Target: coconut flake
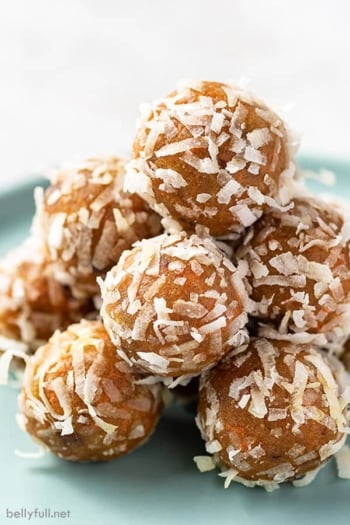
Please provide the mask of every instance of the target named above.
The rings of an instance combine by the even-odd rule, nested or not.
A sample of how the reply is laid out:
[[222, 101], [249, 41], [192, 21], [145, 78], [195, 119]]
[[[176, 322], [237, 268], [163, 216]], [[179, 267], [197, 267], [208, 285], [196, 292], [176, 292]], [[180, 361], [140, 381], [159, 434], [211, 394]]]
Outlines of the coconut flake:
[[267, 144], [271, 141], [271, 135], [268, 128], [264, 127], [266, 128], [259, 128], [255, 129], [251, 132], [247, 133], [247, 138], [253, 148], [258, 149], [263, 146]]
[[230, 202], [232, 195], [234, 195], [241, 189], [241, 185], [236, 181], [232, 179], [226, 183], [224, 187], [221, 188], [217, 194], [217, 197], [218, 203], [223, 204], [227, 204]]
[[215, 462], [212, 457], [208, 456], [195, 456], [193, 459], [196, 464], [197, 467], [200, 472], [205, 472], [214, 470], [216, 467]]
[[154, 176], [161, 179], [167, 184], [168, 184], [174, 188], [178, 189], [184, 187], [188, 185], [187, 181], [185, 180], [181, 174], [176, 171], [169, 168], [170, 169], [163, 169], [159, 168], [155, 170], [155, 174]]
[[344, 445], [336, 454], [335, 456], [338, 473], [338, 477], [345, 479], [350, 479], [350, 449], [348, 445]]
[[298, 258], [290, 252], [286, 252], [279, 255], [272, 257], [269, 262], [271, 266], [284, 276], [288, 276], [293, 274], [297, 274], [299, 270]]
[[189, 138], [184, 140], [165, 145], [156, 152], [156, 157], [170, 156], [175, 155], [179, 153], [185, 152], [191, 149], [203, 148], [207, 148], [207, 140], [204, 138]]
[[244, 159], [259, 165], [265, 165], [266, 163], [266, 156], [262, 154], [259, 150], [254, 148], [248, 145], [245, 149], [244, 155]]
[[215, 112], [213, 115], [210, 127], [212, 131], [218, 134], [220, 133], [225, 119], [225, 115], [224, 114], [219, 112]]
[[35, 452], [26, 452], [15, 449], [14, 452], [16, 456], [25, 459], [39, 459], [45, 455], [46, 454], [46, 450], [43, 446], [39, 446], [38, 450]]
[[287, 409], [271, 408], [270, 407], [268, 414], [268, 421], [273, 421], [282, 420], [286, 418], [288, 414]]
[[64, 225], [67, 217], [66, 213], [61, 212], [54, 215], [51, 221], [48, 236], [48, 244], [51, 249], [58, 249], [62, 245], [64, 234]]
[[196, 196], [196, 201], [200, 203], [205, 203], [209, 200], [211, 199], [211, 194], [207, 193], [201, 193]]
[[321, 465], [315, 469], [306, 473], [302, 478], [295, 480], [292, 482], [294, 487], [300, 488], [308, 485], [314, 480], [321, 469], [323, 465]]
[[213, 441], [208, 441], [206, 444], [206, 449], [208, 453], [213, 454], [219, 452], [221, 449], [222, 451], [222, 445], [216, 440], [211, 440]]
[[238, 204], [238, 205], [230, 207], [230, 212], [238, 217], [239, 220], [244, 227], [248, 227], [252, 225], [257, 219], [256, 215], [254, 214], [246, 204]]
[[217, 319], [211, 322], [206, 324], [199, 327], [198, 330], [200, 334], [209, 334], [217, 331], [226, 326], [226, 319], [223, 315]]
[[166, 372], [169, 364], [169, 360], [153, 352], [142, 352], [138, 351], [137, 354], [141, 359], [156, 369], [160, 372]]
[[0, 357], [0, 385], [4, 385], [8, 383], [8, 378], [11, 362], [14, 357], [18, 357], [22, 359], [27, 363], [29, 359], [28, 355], [23, 351], [23, 349], [27, 350], [27, 346], [21, 343], [17, 343], [16, 341], [12, 341], [4, 337], [0, 337], [0, 348], [4, 349], [4, 346], [6, 349]]

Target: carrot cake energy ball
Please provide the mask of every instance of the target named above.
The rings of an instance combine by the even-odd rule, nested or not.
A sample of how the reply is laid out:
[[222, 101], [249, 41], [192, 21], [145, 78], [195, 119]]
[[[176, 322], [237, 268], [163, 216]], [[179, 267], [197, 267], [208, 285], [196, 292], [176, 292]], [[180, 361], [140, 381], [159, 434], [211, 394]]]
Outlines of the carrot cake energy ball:
[[56, 332], [47, 344], [39, 349], [27, 366], [20, 401], [23, 427], [31, 436], [61, 458], [74, 461], [107, 461], [127, 453], [146, 441], [154, 429], [161, 411], [161, 389], [159, 385], [147, 385], [137, 384], [142, 377], [132, 370], [129, 365], [120, 359], [102, 324], [97, 321], [83, 322], [70, 326], [64, 333]]
[[350, 308], [350, 296], [349, 220], [338, 211], [319, 199], [310, 197], [296, 199], [293, 208], [284, 213], [274, 210], [268, 213], [251, 228], [237, 253], [241, 268], [246, 265], [248, 287], [256, 308], [255, 315], [262, 320], [270, 322], [282, 333], [295, 332], [305, 339], [311, 334], [315, 335], [321, 333], [328, 337], [332, 334], [339, 336], [349, 332]]
[[90, 300], [79, 300], [74, 298], [68, 288], [58, 283], [52, 274], [48, 263], [41, 249], [29, 241], [16, 251], [11, 253], [0, 262], [0, 336], [20, 341], [28, 345], [28, 350], [34, 350], [50, 337], [56, 329], [63, 329], [73, 322], [78, 321], [87, 314], [94, 315], [94, 306]]
[[162, 376], [178, 377], [197, 374], [215, 364], [235, 345], [240, 344], [246, 333], [244, 329], [247, 321], [247, 298], [243, 283], [236, 269], [210, 239], [202, 239], [195, 235], [188, 236], [183, 232], [179, 234], [163, 235], [136, 243], [131, 251], [124, 252], [118, 263], [107, 275], [101, 286], [103, 304], [101, 314], [106, 328], [121, 356], [148, 372]]
[[[322, 355], [310, 345], [296, 345], [291, 342], [252, 338], [249, 344], [238, 349], [215, 368], [204, 374], [201, 380], [199, 399], [198, 425], [206, 442], [207, 451], [214, 454], [214, 463], [218, 463], [225, 472], [227, 484], [233, 479], [249, 486], [260, 485], [269, 490], [277, 488], [279, 483], [294, 480], [308, 473], [304, 479], [295, 482], [301, 484], [310, 481], [325, 461], [341, 448], [345, 440], [347, 423], [338, 385], [328, 363]], [[206, 457], [197, 457], [196, 461], [200, 468]]]
[[196, 224], [207, 227], [211, 235], [232, 237], [254, 222], [270, 206], [281, 207], [289, 202], [288, 186], [294, 174], [294, 167], [291, 161], [290, 140], [282, 120], [262, 102], [236, 86], [208, 81], [186, 81], [167, 97], [155, 102], [148, 108], [138, 129], [133, 149], [133, 160], [128, 171], [125, 187], [130, 191], [139, 193], [161, 216], [174, 218], [185, 230], [193, 231]]
[[123, 250], [130, 248], [133, 242], [141, 238], [157, 235], [161, 231], [159, 218], [140, 197], [122, 191], [124, 179], [125, 159], [111, 157], [109, 158], [94, 158], [83, 161], [59, 171], [53, 176], [50, 186], [43, 195], [38, 193], [38, 211], [34, 223], [34, 232], [46, 245], [51, 261], [56, 264], [56, 276], [61, 282], [70, 286], [75, 296], [92, 296], [98, 288], [96, 284], [96, 277], [102, 274], [115, 264]]

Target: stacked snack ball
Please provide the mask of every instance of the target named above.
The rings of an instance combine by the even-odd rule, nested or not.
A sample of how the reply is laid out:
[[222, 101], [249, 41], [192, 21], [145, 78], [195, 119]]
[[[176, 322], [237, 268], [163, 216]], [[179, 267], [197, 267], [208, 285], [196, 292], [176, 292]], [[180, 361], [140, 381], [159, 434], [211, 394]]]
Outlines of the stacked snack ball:
[[40, 246], [35, 242], [30, 240], [21, 247], [10, 254], [0, 262], [0, 336], [20, 341], [26, 344], [29, 350], [34, 350], [51, 336], [56, 329], [64, 329], [70, 324], [78, 321], [85, 316], [97, 316], [94, 306], [90, 300], [78, 300], [73, 297], [69, 289], [57, 282], [51, 271], [50, 267]]
[[155, 238], [137, 242], [132, 250], [124, 252], [118, 263], [107, 275], [105, 281], [101, 281], [102, 303], [101, 313], [106, 329], [122, 357], [148, 372], [162, 376], [177, 377], [197, 375], [220, 360], [232, 347], [241, 343], [246, 334], [244, 329], [247, 319], [248, 300], [241, 277], [234, 266], [209, 238], [202, 238], [182, 232], [178, 234], [164, 234]]
[[193, 231], [197, 224], [207, 227], [211, 235], [231, 237], [241, 233], [244, 228], [252, 224], [267, 209], [272, 206], [281, 207], [289, 202], [288, 186], [294, 174], [294, 166], [291, 160], [291, 140], [281, 119], [262, 102], [236, 86], [211, 81], [184, 82], [167, 97], [153, 103], [147, 110], [139, 126], [133, 148], [133, 160], [129, 166], [125, 188], [137, 192], [162, 216], [174, 219], [184, 230]]
[[[227, 485], [234, 479], [248, 486], [261, 485], [270, 491], [286, 480], [301, 485], [312, 479], [322, 465], [343, 446], [348, 428], [349, 377], [340, 361], [329, 351], [330, 341], [343, 352], [343, 363], [350, 362], [350, 344], [342, 345], [349, 333], [350, 311], [350, 222], [337, 207], [310, 197], [296, 197], [294, 156], [295, 144], [283, 121], [261, 101], [239, 87], [210, 81], [186, 81], [168, 96], [154, 103], [146, 112], [136, 134], [131, 161], [117, 157], [90, 158], [55, 172], [48, 189], [36, 191], [37, 210], [31, 243], [0, 265], [0, 351], [4, 351], [0, 373], [2, 383], [12, 357], [22, 357], [27, 364], [20, 396], [20, 424], [34, 440], [60, 457], [72, 461], [108, 461], [130, 452], [148, 439], [157, 424], [167, 394], [193, 409], [190, 402], [198, 403], [198, 422], [209, 456], [195, 458], [201, 470], [220, 467]], [[96, 321], [96, 303], [102, 301], [101, 321]], [[310, 340], [327, 347], [327, 354], [315, 349]], [[33, 356], [24, 355], [27, 349], [34, 351], [42, 344]], [[174, 389], [171, 396], [163, 383]]]
[[60, 170], [52, 177], [51, 184], [44, 194], [39, 191], [37, 198], [37, 215], [34, 221], [34, 234], [43, 240], [51, 260], [55, 267], [55, 274], [61, 282], [70, 286], [75, 296], [90, 296], [97, 292], [96, 278], [115, 264], [123, 250], [128, 248], [138, 239], [159, 234], [161, 230], [159, 218], [140, 197], [122, 191], [126, 160], [116, 157], [87, 159]]
[[305, 341], [320, 333], [327, 337], [341, 336], [348, 332], [347, 326], [350, 318], [350, 296], [349, 219], [342, 213], [320, 199], [313, 197], [298, 197], [294, 202], [294, 207], [285, 213], [273, 210], [266, 214], [249, 230], [245, 239], [235, 254], [240, 266], [247, 273], [246, 282], [251, 297], [255, 302], [255, 316], [261, 320], [271, 323], [281, 334], [296, 333]]
[[324, 462], [343, 446], [346, 436], [346, 421], [344, 407], [340, 400], [338, 384], [326, 359], [310, 345], [298, 345], [285, 341], [270, 340], [253, 337], [248, 345], [239, 349], [202, 377], [199, 398], [198, 421], [208, 452], [215, 454], [215, 459], [225, 471], [228, 480], [234, 479], [249, 486], [260, 485], [270, 490], [277, 488], [279, 483], [294, 480], [308, 473], [309, 480]]
[[23, 426], [34, 439], [62, 458], [74, 461], [107, 461], [127, 453], [143, 443], [153, 431], [160, 415], [162, 406], [160, 386], [137, 384], [141, 377], [126, 363], [120, 359], [102, 324], [97, 321], [84, 321], [69, 327], [64, 333], [56, 332], [47, 344], [39, 349], [27, 366], [20, 401]]

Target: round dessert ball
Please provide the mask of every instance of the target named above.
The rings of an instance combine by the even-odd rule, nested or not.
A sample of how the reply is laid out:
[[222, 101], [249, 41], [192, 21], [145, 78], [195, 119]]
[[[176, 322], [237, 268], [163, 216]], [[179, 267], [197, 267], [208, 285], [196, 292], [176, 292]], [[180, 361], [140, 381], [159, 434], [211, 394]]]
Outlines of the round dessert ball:
[[293, 208], [283, 213], [277, 210], [271, 211], [265, 215], [249, 230], [243, 243], [235, 253], [242, 271], [247, 272], [246, 281], [251, 298], [255, 301], [255, 315], [261, 320], [271, 323], [281, 334], [293, 332], [309, 340], [308, 334], [316, 335], [322, 333], [328, 338], [349, 333], [350, 307], [349, 220], [340, 211], [331, 207], [325, 202], [316, 198], [296, 198]]
[[262, 102], [247, 92], [235, 86], [211, 81], [185, 81], [166, 97], [156, 101], [147, 109], [138, 129], [133, 148], [133, 160], [129, 166], [125, 187], [130, 191], [139, 193], [161, 216], [174, 219], [183, 229], [192, 232], [197, 224], [208, 228], [211, 235], [235, 238], [246, 227], [252, 225], [268, 207], [285, 205], [289, 200], [288, 187], [294, 174], [294, 167], [291, 161], [291, 140], [281, 119]]
[[74, 461], [107, 461], [128, 453], [146, 441], [154, 429], [160, 415], [162, 405], [160, 385], [140, 385], [141, 376], [119, 357], [102, 324], [97, 321], [81, 321], [80, 324], [71, 325], [65, 332], [56, 332], [47, 344], [39, 349], [26, 368], [20, 402], [23, 428], [35, 439], [61, 458]]
[[37, 215], [34, 221], [34, 234], [44, 242], [50, 259], [55, 266], [55, 275], [59, 281], [70, 286], [75, 296], [80, 297], [91, 296], [97, 291], [96, 277], [104, 273], [117, 262], [122, 251], [131, 247], [134, 241], [159, 234], [161, 230], [159, 218], [139, 196], [122, 191], [126, 160], [116, 157], [87, 159], [58, 171], [53, 176], [49, 187], [44, 194], [40, 188], [37, 194]]
[[243, 283], [235, 267], [209, 238], [202, 239], [195, 235], [188, 236], [184, 232], [177, 234], [166, 234], [136, 243], [131, 251], [124, 252], [118, 263], [107, 275], [105, 281], [101, 281], [102, 303], [101, 314], [106, 328], [120, 355], [145, 371], [162, 376], [180, 377], [199, 373], [217, 362], [235, 345], [239, 344], [246, 335], [244, 328], [247, 321], [247, 298]]
[[45, 258], [44, 253], [36, 243], [29, 241], [17, 250], [11, 253], [0, 262], [0, 336], [11, 339], [21, 341], [27, 345], [29, 351], [33, 351], [49, 339], [56, 329], [64, 329], [70, 324], [78, 321], [85, 316], [97, 316], [96, 310], [91, 300], [83, 299], [77, 299], [73, 297], [69, 289], [58, 282], [52, 274], [50, 266]]
[[340, 401], [338, 385], [326, 359], [313, 346], [253, 337], [248, 344], [238, 349], [216, 367], [203, 375], [200, 386], [198, 416], [197, 421], [209, 453], [214, 453], [214, 459], [226, 472], [227, 479], [239, 481], [249, 486], [260, 485], [272, 491], [281, 482], [294, 480], [308, 473], [310, 480], [318, 468], [342, 446], [346, 438], [346, 420], [343, 406]]

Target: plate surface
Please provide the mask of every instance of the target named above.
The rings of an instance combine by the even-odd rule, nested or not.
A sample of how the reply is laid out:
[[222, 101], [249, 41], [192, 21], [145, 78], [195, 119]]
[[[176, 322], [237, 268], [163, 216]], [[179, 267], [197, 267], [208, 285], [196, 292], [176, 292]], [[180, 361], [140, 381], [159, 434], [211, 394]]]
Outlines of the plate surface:
[[[17, 409], [17, 390], [9, 387], [0, 387], [1, 418], [0, 435], [0, 525], [9, 523], [54, 524], [148, 525], [155, 524], [177, 525], [182, 524], [211, 525], [220, 523], [250, 525], [328, 524], [331, 517], [337, 525], [349, 524], [350, 520], [350, 481], [337, 479], [335, 463], [328, 464], [313, 483], [306, 488], [298, 489], [286, 484], [273, 493], [266, 493], [262, 488], [248, 489], [234, 483], [226, 490], [216, 472], [198, 473], [192, 459], [193, 455], [205, 454], [204, 447], [193, 421], [193, 415], [181, 408], [173, 408], [164, 415], [155, 433], [147, 444], [132, 454], [108, 464], [75, 464], [58, 459], [49, 454], [39, 459], [23, 459], [14, 455], [14, 448], [29, 453], [37, 450], [31, 439], [19, 430], [14, 419]], [[33, 210], [32, 185], [21, 187], [0, 196], [0, 256], [16, 245], [27, 235]], [[310, 184], [316, 192], [331, 192], [350, 199], [350, 163], [326, 159], [305, 158], [300, 161], [304, 169], [328, 168], [337, 174], [337, 185], [329, 189], [314, 181]], [[27, 518], [36, 507], [40, 512], [71, 511], [68, 518]], [[15, 519], [9, 513], [18, 511], [22, 517]]]

